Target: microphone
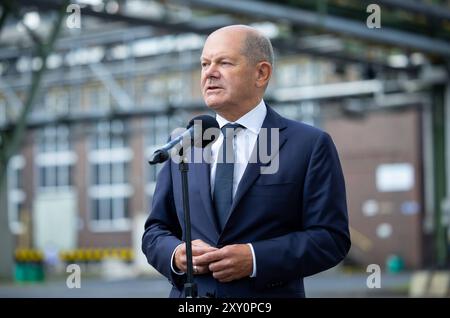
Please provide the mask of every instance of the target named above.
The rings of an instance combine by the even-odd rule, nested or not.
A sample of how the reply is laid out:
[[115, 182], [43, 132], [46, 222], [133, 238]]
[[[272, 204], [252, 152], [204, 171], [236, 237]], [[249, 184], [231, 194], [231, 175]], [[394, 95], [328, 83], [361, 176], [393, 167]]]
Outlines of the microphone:
[[152, 159], [148, 161], [151, 165], [164, 162], [170, 157], [169, 152], [172, 148], [181, 142], [182, 150], [186, 147], [192, 146], [192, 144], [198, 147], [204, 148], [215, 139], [206, 140], [202, 138], [206, 130], [210, 128], [215, 128], [219, 129], [219, 125], [214, 117], [207, 115], [201, 115], [195, 117], [190, 120], [187, 126], [187, 130], [179, 136], [173, 139], [160, 148], [155, 151], [152, 155]]

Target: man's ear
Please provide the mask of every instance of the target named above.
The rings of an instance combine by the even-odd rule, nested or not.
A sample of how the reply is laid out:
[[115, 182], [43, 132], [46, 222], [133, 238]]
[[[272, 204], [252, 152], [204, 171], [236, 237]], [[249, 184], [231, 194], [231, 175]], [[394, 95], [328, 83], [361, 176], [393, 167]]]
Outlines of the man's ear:
[[256, 85], [259, 89], [259, 87], [263, 87], [267, 85], [270, 79], [272, 72], [272, 68], [271, 64], [266, 61], [261, 61], [263, 62], [259, 62], [256, 66], [256, 73], [257, 71], [256, 78]]

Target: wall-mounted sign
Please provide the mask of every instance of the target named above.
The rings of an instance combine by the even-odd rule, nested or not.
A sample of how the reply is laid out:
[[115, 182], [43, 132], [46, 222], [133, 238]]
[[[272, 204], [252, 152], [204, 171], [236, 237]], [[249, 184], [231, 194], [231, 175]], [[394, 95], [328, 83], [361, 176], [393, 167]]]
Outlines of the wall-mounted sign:
[[374, 216], [379, 213], [379, 205], [377, 201], [372, 199], [370, 200], [366, 200], [362, 205], [362, 211], [364, 216], [370, 217]]
[[378, 237], [382, 239], [386, 239], [390, 237], [392, 235], [393, 229], [391, 224], [387, 223], [383, 223], [379, 225], [378, 225], [376, 229], [376, 233]]
[[419, 204], [415, 201], [406, 201], [401, 204], [401, 210], [402, 214], [407, 215], [413, 215], [418, 213], [420, 208]]
[[377, 167], [376, 172], [376, 187], [379, 192], [390, 192], [405, 191], [409, 191], [413, 188], [414, 184], [414, 169], [411, 163], [394, 163], [392, 164], [382, 164]]

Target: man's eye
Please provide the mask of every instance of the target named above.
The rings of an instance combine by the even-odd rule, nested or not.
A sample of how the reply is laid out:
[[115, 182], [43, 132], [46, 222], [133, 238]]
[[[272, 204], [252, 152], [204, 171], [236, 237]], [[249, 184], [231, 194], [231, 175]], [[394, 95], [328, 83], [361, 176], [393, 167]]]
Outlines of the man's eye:
[[207, 63], [203, 63], [205, 62], [201, 63], [201, 67], [203, 67], [203, 68], [207, 66]]

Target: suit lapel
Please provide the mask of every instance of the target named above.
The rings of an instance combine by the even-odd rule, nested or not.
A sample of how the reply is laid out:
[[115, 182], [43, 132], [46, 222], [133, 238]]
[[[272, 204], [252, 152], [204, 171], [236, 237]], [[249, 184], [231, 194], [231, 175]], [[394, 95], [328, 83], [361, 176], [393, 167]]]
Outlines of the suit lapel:
[[[261, 131], [258, 137], [252, 154], [252, 158], [257, 158], [257, 160], [254, 164], [249, 162], [238, 186], [230, 211], [228, 218], [227, 223], [242, 198], [256, 180], [261, 173], [261, 169], [265, 166], [269, 166], [273, 158], [278, 155], [279, 151], [286, 141], [286, 135], [284, 130], [286, 126], [282, 117], [279, 115], [268, 106], [267, 107], [267, 114], [261, 128], [265, 128], [267, 131], [267, 146], [270, 151], [267, 151], [270, 153], [268, 162], [262, 164], [260, 156], [257, 154], [258, 148], [258, 144], [260, 143]], [[270, 149], [272, 137], [271, 130], [273, 128], [279, 128], [279, 145], [278, 149]]]
[[[210, 164], [206, 162], [202, 155], [202, 162], [192, 164], [194, 172], [194, 175], [199, 185], [199, 189], [201, 200], [204, 206], [204, 210], [208, 219], [209, 219], [211, 224], [211, 228], [214, 229], [214, 233], [216, 237], [219, 235], [219, 231], [215, 217], [214, 209], [212, 203], [211, 191], [210, 180]], [[195, 148], [194, 152], [195, 151], [202, 151], [202, 148]], [[210, 148], [204, 150], [206, 151], [210, 151]]]

